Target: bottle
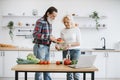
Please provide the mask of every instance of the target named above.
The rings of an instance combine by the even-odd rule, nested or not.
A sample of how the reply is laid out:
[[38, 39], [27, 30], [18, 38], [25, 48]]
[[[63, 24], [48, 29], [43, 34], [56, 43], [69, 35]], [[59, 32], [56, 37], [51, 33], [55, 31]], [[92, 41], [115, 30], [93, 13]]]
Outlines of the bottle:
[[33, 9], [32, 12], [33, 16], [34, 16], [38, 15], [38, 11], [35, 9]]

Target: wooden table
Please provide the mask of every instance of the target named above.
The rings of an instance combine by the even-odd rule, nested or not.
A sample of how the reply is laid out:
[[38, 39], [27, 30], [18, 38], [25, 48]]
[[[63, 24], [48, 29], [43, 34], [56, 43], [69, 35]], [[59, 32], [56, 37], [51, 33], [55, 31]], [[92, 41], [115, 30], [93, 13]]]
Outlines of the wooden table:
[[78, 68], [80, 69], [71, 68], [65, 65], [61, 65], [51, 64], [47, 65], [33, 64], [25, 64], [23, 65], [19, 64], [21, 65], [17, 65], [13, 67], [12, 66], [12, 70], [16, 71], [15, 72], [15, 80], [18, 80], [18, 73], [21, 72], [25, 72], [25, 80], [27, 80], [27, 72], [74, 72], [72, 73], [76, 72], [83, 73], [83, 80], [86, 80], [86, 73], [91, 73], [91, 80], [95, 80], [94, 77], [95, 73], [94, 75], [95, 71], [97, 71], [99, 70], [95, 67], [94, 66], [90, 68]]

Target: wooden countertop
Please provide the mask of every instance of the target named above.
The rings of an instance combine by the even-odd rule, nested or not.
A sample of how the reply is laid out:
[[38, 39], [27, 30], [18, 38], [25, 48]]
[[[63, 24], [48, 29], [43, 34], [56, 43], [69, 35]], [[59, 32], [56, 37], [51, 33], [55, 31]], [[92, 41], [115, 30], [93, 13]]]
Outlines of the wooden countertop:
[[[21, 48], [15, 47], [17, 48], [11, 48], [3, 47], [5, 48], [1, 47], [0, 46], [0, 51], [33, 51], [33, 49], [31, 48]], [[52, 49], [49, 51], [56, 51], [58, 50]]]
[[113, 49], [109, 50], [97, 50], [89, 49], [85, 49], [80, 51], [87, 52], [120, 52], [120, 50], [111, 50]]
[[20, 65], [22, 64], [18, 65], [20, 64], [17, 65], [13, 67], [12, 66], [12, 70], [19, 71], [35, 71], [33, 72], [38, 71], [46, 72], [44, 71], [57, 72], [76, 72], [83, 71], [81, 72], [90, 71], [97, 71], [99, 70], [95, 67], [94, 66], [89, 68], [76, 68], [78, 69], [67, 67], [69, 66], [64, 65], [60, 64], [62, 65], [51, 64], [47, 65], [33, 64], [26, 64]]
[[0, 46], [0, 51], [32, 51], [34, 49], [28, 48], [1, 48]]
[[[0, 47], [0, 51], [33, 51], [33, 49], [31, 48], [6, 48]], [[87, 49], [81, 49], [82, 52], [120, 52], [120, 50], [99, 50]], [[52, 49], [49, 51], [56, 51], [58, 50]]]

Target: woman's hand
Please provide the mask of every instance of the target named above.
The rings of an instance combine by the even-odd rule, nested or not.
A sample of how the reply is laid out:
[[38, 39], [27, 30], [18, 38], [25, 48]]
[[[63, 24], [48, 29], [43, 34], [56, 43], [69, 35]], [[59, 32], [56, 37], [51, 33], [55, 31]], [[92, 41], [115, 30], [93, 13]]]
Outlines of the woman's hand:
[[55, 49], [58, 50], [60, 50], [60, 46], [56, 45], [55, 44]]
[[71, 48], [71, 44], [67, 44], [65, 48], [65, 50], [69, 50], [67, 49]]

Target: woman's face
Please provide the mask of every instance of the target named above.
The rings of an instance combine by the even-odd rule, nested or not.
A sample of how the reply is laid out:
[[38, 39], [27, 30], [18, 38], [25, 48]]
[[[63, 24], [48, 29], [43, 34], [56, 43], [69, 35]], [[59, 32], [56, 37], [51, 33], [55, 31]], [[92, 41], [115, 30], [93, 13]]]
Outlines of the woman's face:
[[71, 28], [71, 22], [69, 18], [64, 18], [64, 21], [63, 21], [66, 28], [69, 29]]

